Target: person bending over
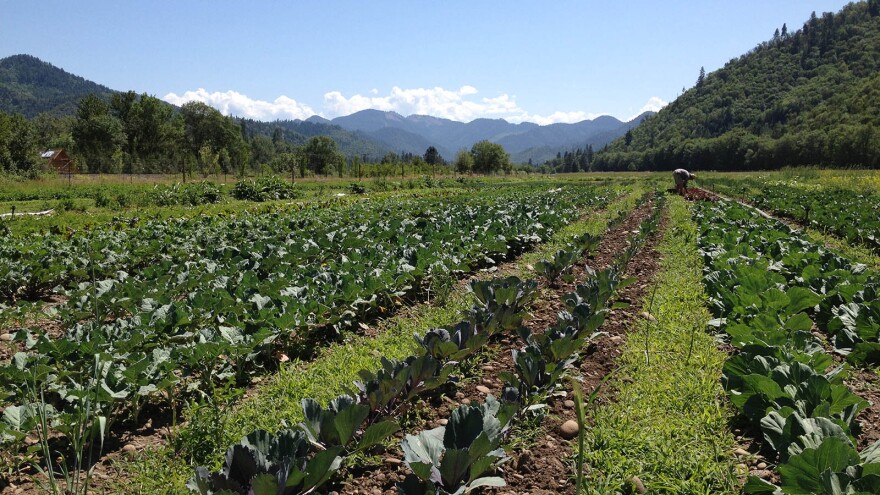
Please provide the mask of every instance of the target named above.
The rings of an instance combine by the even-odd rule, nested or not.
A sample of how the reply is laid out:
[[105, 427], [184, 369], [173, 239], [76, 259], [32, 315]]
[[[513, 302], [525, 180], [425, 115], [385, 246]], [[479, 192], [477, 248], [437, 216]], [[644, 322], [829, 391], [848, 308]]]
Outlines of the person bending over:
[[673, 172], [673, 176], [675, 183], [675, 188], [677, 193], [683, 195], [687, 192], [687, 185], [689, 180], [696, 179], [696, 174], [693, 174], [684, 169], [677, 169]]

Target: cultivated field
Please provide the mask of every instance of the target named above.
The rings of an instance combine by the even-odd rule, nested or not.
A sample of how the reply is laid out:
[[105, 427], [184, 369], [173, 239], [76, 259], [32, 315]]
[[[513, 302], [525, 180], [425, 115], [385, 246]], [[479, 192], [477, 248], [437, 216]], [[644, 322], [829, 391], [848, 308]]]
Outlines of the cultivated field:
[[814, 492], [832, 485], [842, 493], [880, 493], [880, 302], [876, 297], [880, 279], [880, 175], [807, 169], [765, 174], [700, 174], [701, 191], [684, 198], [668, 193], [669, 174], [570, 174], [545, 177], [415, 177], [396, 180], [289, 182], [282, 178], [177, 184], [170, 178], [97, 178], [37, 183], [0, 183], [0, 251], [0, 471], [0, 493], [466, 493], [733, 493]]

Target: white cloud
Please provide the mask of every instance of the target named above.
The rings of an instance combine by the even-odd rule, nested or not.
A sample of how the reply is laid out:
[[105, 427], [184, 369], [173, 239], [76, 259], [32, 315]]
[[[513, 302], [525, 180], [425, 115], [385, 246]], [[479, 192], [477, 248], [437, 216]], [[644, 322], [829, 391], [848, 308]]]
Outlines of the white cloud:
[[324, 108], [330, 118], [346, 115], [367, 109], [375, 109], [385, 111], [394, 111], [402, 115], [421, 114], [467, 122], [480, 117], [499, 118], [520, 117], [526, 113], [516, 105], [515, 99], [505, 94], [492, 98], [468, 98], [479, 93], [473, 86], [466, 85], [456, 90], [450, 90], [439, 87], [406, 89], [394, 86], [388, 95], [380, 96], [374, 88], [369, 96], [358, 94], [348, 97], [337, 91], [327, 92], [324, 96]]
[[280, 119], [305, 119], [316, 114], [314, 110], [308, 106], [286, 96], [280, 96], [272, 102], [252, 99], [247, 96], [232, 90], [224, 92], [209, 92], [202, 87], [195, 91], [188, 91], [181, 95], [170, 93], [164, 96], [164, 101], [177, 105], [193, 101], [199, 101], [217, 109], [225, 115], [232, 115], [266, 121]]
[[[325, 93], [322, 111], [316, 111], [311, 107], [286, 96], [280, 96], [273, 101], [257, 100], [232, 90], [224, 92], [209, 92], [203, 88], [181, 94], [169, 93], [162, 99], [177, 106], [192, 101], [200, 101], [218, 109], [221, 113], [267, 121], [278, 119], [305, 119], [314, 115], [330, 118], [347, 115], [366, 109], [393, 111], [405, 116], [415, 114], [428, 115], [467, 123], [477, 118], [502, 118], [512, 123], [533, 122], [542, 125], [557, 123], [573, 123], [595, 118], [606, 114], [581, 111], [557, 111], [547, 115], [531, 114], [519, 105], [514, 95], [502, 94], [492, 97], [480, 97], [478, 89], [465, 84], [455, 91], [440, 87], [407, 89], [393, 86], [388, 94], [383, 95], [374, 87], [366, 95], [360, 94], [346, 96], [338, 90]], [[636, 115], [648, 110], [658, 111], [668, 103], [657, 97], [651, 97]]]
[[544, 125], [563, 122], [568, 123], [578, 122], [587, 119], [593, 119], [601, 115], [582, 111], [564, 112], [559, 111], [546, 116], [531, 114], [519, 106], [514, 96], [503, 94], [493, 97], [475, 97], [479, 92], [474, 86], [465, 85], [456, 90], [448, 90], [441, 87], [404, 89], [396, 86], [392, 88], [388, 95], [379, 96], [376, 89], [370, 90], [371, 96], [357, 94], [347, 97], [337, 90], [324, 94], [324, 108], [330, 118], [347, 115], [366, 109], [375, 109], [385, 111], [394, 111], [405, 116], [413, 114], [429, 115], [464, 122], [468, 122], [480, 118], [502, 118], [512, 123], [532, 122]]
[[592, 120], [604, 114], [599, 114], [580, 111], [566, 112], [557, 111], [547, 116], [533, 115], [529, 116], [527, 120], [540, 125], [547, 125], [557, 123], [573, 123], [580, 122], [584, 120]]
[[638, 112], [627, 119], [628, 122], [645, 112], [648, 111], [658, 112], [669, 103], [656, 96], [652, 96], [647, 102]]

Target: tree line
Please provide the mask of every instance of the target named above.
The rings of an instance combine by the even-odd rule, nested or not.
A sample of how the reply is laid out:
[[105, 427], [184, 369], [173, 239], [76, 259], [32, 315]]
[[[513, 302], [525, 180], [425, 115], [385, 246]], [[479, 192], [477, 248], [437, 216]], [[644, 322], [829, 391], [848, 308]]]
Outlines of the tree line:
[[[73, 116], [58, 116], [42, 113], [29, 120], [20, 114], [0, 112], [0, 172], [29, 174], [45, 171], [45, 165], [39, 156], [42, 150], [66, 148], [81, 172], [142, 174], [165, 173], [181, 174], [184, 179], [195, 174], [230, 174], [242, 176], [266, 172], [303, 177], [311, 175], [385, 176], [410, 173], [441, 173], [449, 170], [449, 164], [432, 145], [422, 155], [388, 152], [379, 160], [366, 154], [348, 157], [341, 152], [333, 138], [326, 135], [294, 136], [282, 126], [270, 126], [265, 123], [224, 116], [217, 110], [201, 102], [189, 102], [178, 108], [149, 95], [129, 91], [104, 97], [90, 94], [81, 99]], [[462, 173], [509, 173], [512, 169], [509, 156], [499, 144], [482, 141], [459, 153], [452, 167]]]

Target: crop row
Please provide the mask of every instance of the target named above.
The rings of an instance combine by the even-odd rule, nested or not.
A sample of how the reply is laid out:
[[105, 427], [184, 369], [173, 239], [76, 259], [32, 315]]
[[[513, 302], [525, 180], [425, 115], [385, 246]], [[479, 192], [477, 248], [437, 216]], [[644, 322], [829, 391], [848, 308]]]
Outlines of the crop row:
[[[877, 278], [845, 260], [800, 238], [798, 234], [779, 222], [761, 218], [752, 211], [729, 202], [699, 206], [695, 215], [700, 226], [700, 244], [705, 263], [705, 284], [716, 319], [712, 322], [723, 330], [738, 351], [724, 365], [723, 384], [732, 402], [753, 427], [760, 429], [768, 447], [777, 454], [779, 487], [752, 475], [744, 488], [747, 493], [789, 494], [824, 493], [880, 493], [880, 441], [858, 453], [855, 438], [860, 429], [855, 416], [869, 405], [844, 385], [846, 366], [832, 367], [834, 360], [825, 350], [824, 343], [811, 332], [815, 325], [829, 336], [841, 353], [848, 353], [849, 360], [860, 364], [875, 357], [869, 350], [876, 349], [880, 319], [872, 307]], [[873, 333], [862, 325], [873, 326]]]
[[880, 253], [880, 196], [861, 193], [850, 189], [824, 188], [817, 190], [809, 190], [778, 183], [763, 187], [760, 194], [755, 197], [754, 201], [757, 206], [768, 209], [823, 231], [828, 231], [851, 242], [867, 245]]
[[[132, 273], [117, 271], [112, 277], [81, 283], [65, 292], [69, 302], [57, 307], [57, 317], [65, 331], [59, 338], [36, 329], [18, 331], [14, 339], [27, 347], [2, 369], [6, 407], [0, 433], [8, 440], [20, 438], [38, 423], [42, 403], [49, 404], [59, 426], [70, 419], [92, 390], [91, 405], [107, 423], [123, 409], [136, 416], [146, 402], [163, 398], [173, 405], [181, 394], [209, 393], [216, 383], [231, 380], [246, 384], [251, 374], [271, 361], [272, 352], [306, 333], [310, 341], [390, 310], [406, 295], [430, 286], [436, 277], [463, 272], [538, 243], [587, 208], [604, 204], [610, 193], [606, 188], [570, 187], [555, 190], [517, 189], [484, 197], [462, 196], [441, 200], [392, 201], [353, 205], [349, 208], [296, 212], [176, 221], [149, 222], [140, 229], [96, 232], [106, 243], [101, 251], [104, 268], [132, 259], [128, 248], [141, 250], [133, 256], [154, 261]], [[94, 248], [94, 239], [84, 243]]]
[[[645, 221], [612, 266], [601, 272], [588, 271], [587, 279], [563, 299], [566, 307], [553, 327], [535, 334], [522, 325], [530, 301], [537, 295], [535, 281], [521, 281], [517, 277], [470, 284], [476, 300], [466, 320], [447, 328], [432, 329], [422, 336], [416, 335], [419, 353], [401, 361], [382, 360], [382, 368], [376, 371], [363, 370], [351, 393], [337, 397], [325, 408], [310, 398], [302, 401], [305, 422], [274, 434], [259, 429], [229, 448], [222, 470], [214, 473], [200, 466], [187, 486], [191, 491], [204, 495], [223, 493], [286, 494], [308, 493], [328, 481], [350, 455], [370, 449], [401, 428], [393, 418], [401, 404], [455, 383], [457, 366], [500, 334], [517, 332], [527, 346], [513, 352], [514, 372], [502, 374], [504, 385], [500, 401], [489, 395], [483, 403], [462, 405], [453, 411], [446, 425], [405, 437], [399, 445], [410, 473], [397, 487], [401, 494], [462, 494], [484, 486], [505, 486], [502, 478], [484, 475], [508, 458], [502, 445], [513, 421], [558, 385], [562, 376], [605, 319], [608, 304], [615, 291], [633, 281], [622, 277], [623, 268], [658, 225], [660, 208], [656, 207], [653, 215]], [[595, 240], [587, 237], [565, 251], [579, 255], [593, 246]]]
[[[755, 183], [751, 181], [724, 181], [720, 184], [725, 192], [737, 196], [742, 195], [756, 206], [782, 216], [790, 218], [802, 224], [824, 232], [828, 232], [851, 242], [868, 246], [876, 252], [880, 252], [880, 196], [851, 189], [791, 184], [786, 182]], [[757, 191], [753, 194], [749, 194], [745, 191], [753, 188]]]

